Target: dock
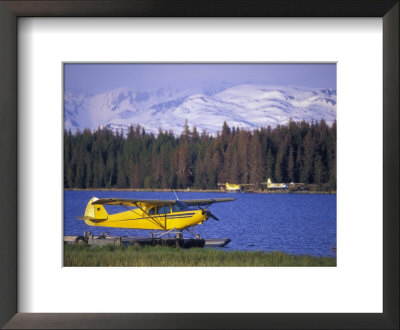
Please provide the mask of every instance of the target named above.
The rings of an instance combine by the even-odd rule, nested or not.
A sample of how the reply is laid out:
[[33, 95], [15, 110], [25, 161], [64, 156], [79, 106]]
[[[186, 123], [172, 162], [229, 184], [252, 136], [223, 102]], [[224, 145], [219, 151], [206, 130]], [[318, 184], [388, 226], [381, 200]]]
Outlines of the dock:
[[157, 238], [134, 236], [115, 236], [103, 235], [95, 236], [89, 232], [88, 236], [85, 232], [83, 236], [64, 236], [64, 243], [70, 244], [96, 246], [114, 245], [119, 246], [139, 245], [142, 246], [164, 246], [186, 248], [199, 247], [197, 248], [210, 247], [224, 247], [232, 240], [229, 238], [214, 238], [210, 239], [196, 238], [171, 238], [167, 237]]

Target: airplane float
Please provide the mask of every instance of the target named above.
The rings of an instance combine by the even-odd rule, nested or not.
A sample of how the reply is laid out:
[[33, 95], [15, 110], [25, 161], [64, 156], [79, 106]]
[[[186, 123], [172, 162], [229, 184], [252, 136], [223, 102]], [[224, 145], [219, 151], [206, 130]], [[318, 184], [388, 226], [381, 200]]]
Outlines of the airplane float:
[[[234, 201], [236, 199], [230, 198], [202, 199], [186, 200], [129, 199], [117, 198], [105, 198], [99, 199], [94, 197], [89, 200], [86, 208], [84, 216], [78, 217], [79, 220], [84, 220], [87, 225], [94, 226], [150, 230], [163, 232], [160, 236], [174, 231], [179, 236], [185, 229], [194, 236], [199, 236], [192, 233], [188, 228], [201, 224], [210, 218], [218, 221], [219, 219], [206, 208], [215, 203]], [[103, 205], [118, 205], [128, 210], [119, 213], [109, 214]]]
[[216, 185], [221, 186], [221, 189], [223, 189], [228, 192], [240, 192], [242, 191], [242, 187], [247, 186], [251, 186], [254, 184], [231, 184], [227, 182], [225, 183], [219, 183]]

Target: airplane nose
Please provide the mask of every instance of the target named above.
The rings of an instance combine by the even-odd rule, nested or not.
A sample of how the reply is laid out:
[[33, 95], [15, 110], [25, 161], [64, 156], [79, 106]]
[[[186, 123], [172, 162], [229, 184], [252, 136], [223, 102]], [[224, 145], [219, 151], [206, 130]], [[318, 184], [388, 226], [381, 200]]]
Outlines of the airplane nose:
[[202, 215], [206, 215], [207, 216], [207, 220], [210, 216], [210, 211], [209, 211], [205, 209], [203, 210], [202, 211]]

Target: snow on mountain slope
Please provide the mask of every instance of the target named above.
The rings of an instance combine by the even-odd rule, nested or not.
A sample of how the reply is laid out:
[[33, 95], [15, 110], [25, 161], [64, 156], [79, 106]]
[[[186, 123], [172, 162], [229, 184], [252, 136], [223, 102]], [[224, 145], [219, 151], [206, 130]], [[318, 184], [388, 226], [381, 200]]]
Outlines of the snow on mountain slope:
[[96, 95], [75, 95], [69, 92], [65, 93], [64, 117], [65, 128], [72, 131], [81, 130], [85, 128], [96, 129], [103, 126], [126, 131], [129, 126], [140, 124], [148, 132], [157, 133], [159, 129], [171, 130], [178, 135], [181, 131], [187, 118], [189, 126], [196, 126], [199, 132], [204, 130], [211, 134], [215, 134], [220, 131], [224, 121], [230, 126], [253, 129], [253, 128], [271, 125], [271, 127], [288, 122], [290, 118], [295, 121], [305, 120], [309, 122], [323, 119], [330, 125], [336, 120], [336, 89], [324, 89], [257, 85], [245, 84], [221, 90], [216, 88], [213, 92], [198, 88], [183, 90], [175, 90], [163, 89], [144, 91], [123, 88]]

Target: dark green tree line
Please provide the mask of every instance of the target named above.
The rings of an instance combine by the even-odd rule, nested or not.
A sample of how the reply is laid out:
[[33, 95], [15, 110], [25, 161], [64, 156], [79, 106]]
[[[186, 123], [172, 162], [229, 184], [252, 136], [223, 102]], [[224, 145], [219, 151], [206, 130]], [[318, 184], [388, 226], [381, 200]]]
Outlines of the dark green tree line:
[[195, 127], [190, 130], [187, 121], [181, 134], [177, 136], [171, 131], [159, 131], [157, 135], [149, 134], [139, 125], [130, 127], [127, 134], [115, 133], [105, 127], [94, 132], [87, 130], [73, 134], [69, 131], [64, 131], [64, 188], [182, 188], [215, 189], [218, 182], [251, 183], [257, 186], [269, 178], [274, 182], [299, 182], [311, 184], [329, 184], [331, 189], [336, 189], [336, 122], [329, 126], [323, 121], [311, 123], [290, 121], [287, 125], [250, 130], [229, 127], [225, 122], [219, 134], [212, 136], [204, 132], [200, 134]]

